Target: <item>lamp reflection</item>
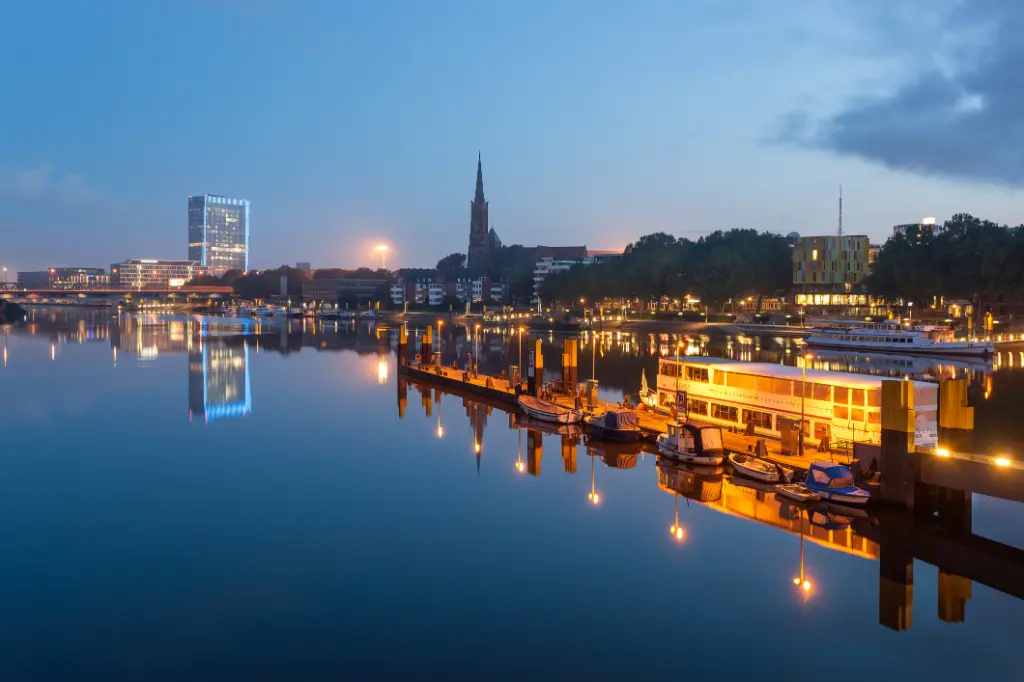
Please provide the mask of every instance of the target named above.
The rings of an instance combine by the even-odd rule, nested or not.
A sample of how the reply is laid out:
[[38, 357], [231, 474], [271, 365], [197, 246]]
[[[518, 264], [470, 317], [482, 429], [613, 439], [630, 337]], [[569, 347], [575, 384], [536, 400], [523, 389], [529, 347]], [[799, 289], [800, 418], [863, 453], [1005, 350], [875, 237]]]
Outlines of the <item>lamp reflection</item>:
[[800, 510], [799, 523], [800, 521], [800, 547], [799, 576], [793, 578], [793, 584], [802, 590], [803, 598], [806, 601], [810, 596], [812, 589], [812, 584], [807, 578], [805, 574], [804, 541], [804, 521], [803, 510]]
[[682, 542], [685, 536], [685, 532], [679, 523], [678, 518], [679, 505], [678, 504], [679, 496], [677, 492], [674, 496], [675, 500], [675, 511], [674, 524], [670, 528], [670, 533], [675, 540], [679, 542]]
[[518, 431], [517, 458], [516, 467], [517, 472], [522, 473], [525, 471], [525, 467], [521, 457], [521, 451], [522, 431], [521, 427]]
[[382, 356], [378, 359], [377, 370], [377, 378], [379, 384], [385, 384], [388, 379], [389, 366], [386, 357]]
[[591, 474], [591, 491], [588, 496], [588, 500], [595, 506], [599, 504], [600, 500], [600, 496], [595, 487], [595, 467], [594, 463], [595, 457], [591, 456], [591, 467], [592, 471]]

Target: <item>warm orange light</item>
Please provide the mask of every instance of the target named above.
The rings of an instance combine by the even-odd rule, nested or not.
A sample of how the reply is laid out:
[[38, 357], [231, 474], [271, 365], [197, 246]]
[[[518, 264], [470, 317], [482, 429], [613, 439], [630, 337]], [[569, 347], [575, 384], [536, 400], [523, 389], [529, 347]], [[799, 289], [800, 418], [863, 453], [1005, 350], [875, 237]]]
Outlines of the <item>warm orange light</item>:
[[1009, 467], [1011, 462], [1008, 458], [1003, 457], [999, 457], [994, 460], [995, 464], [1000, 467]]
[[672, 525], [670, 528], [670, 534], [678, 541], [682, 541], [684, 536], [684, 531], [682, 527], [677, 525]]
[[794, 585], [800, 585], [801, 582], [799, 578], [797, 577], [796, 576], [793, 580]]
[[940, 457], [949, 457], [950, 453], [948, 449], [943, 448], [939, 448], [935, 450], [935, 454]]
[[812, 586], [810, 582], [805, 580], [802, 584], [802, 589], [806, 592], [810, 592]]
[[521, 473], [525, 470], [525, 467], [522, 461], [517, 461], [516, 466], [516, 470]]
[[476, 453], [480, 453], [481, 451], [481, 446], [479, 442], [474, 443], [474, 449]]
[[595, 492], [592, 493], [588, 495], [588, 499], [595, 505], [599, 504], [600, 498], [599, 494]]
[[804, 354], [804, 359], [809, 360], [813, 359], [815, 357], [811, 354], [809, 353], [805, 355]]
[[374, 248], [378, 252], [386, 252], [388, 251], [390, 247], [388, 245], [384, 244], [379, 244]]
[[444, 430], [442, 425], [438, 424], [436, 431], [436, 434], [438, 438], [442, 438], [444, 434]]

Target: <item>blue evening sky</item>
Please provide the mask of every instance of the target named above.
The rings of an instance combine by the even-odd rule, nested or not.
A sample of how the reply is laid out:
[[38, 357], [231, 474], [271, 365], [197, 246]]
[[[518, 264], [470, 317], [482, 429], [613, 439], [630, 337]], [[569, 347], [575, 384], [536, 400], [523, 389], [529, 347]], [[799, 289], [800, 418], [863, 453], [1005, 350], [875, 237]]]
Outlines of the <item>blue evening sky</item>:
[[642, 234], [660, 230], [692, 237], [717, 229], [748, 227], [781, 232], [830, 233], [835, 229], [838, 184], [845, 183], [845, 229], [881, 241], [896, 223], [965, 211], [1015, 225], [1023, 220], [1015, 162], [1005, 156], [1021, 124], [996, 97], [1007, 89], [989, 70], [1021, 66], [997, 50], [1017, 43], [997, 29], [1021, 14], [1012, 3], [935, 1], [741, 0], [375, 0], [0, 0], [0, 261], [12, 271], [58, 265], [104, 266], [129, 257], [185, 258], [187, 195], [215, 192], [252, 201], [251, 266], [264, 267], [307, 260], [319, 267], [371, 263], [370, 245], [382, 239], [393, 245], [392, 265], [432, 265], [440, 256], [466, 248], [477, 151], [481, 150], [492, 223], [505, 243], [584, 244], [593, 249], [621, 248]]

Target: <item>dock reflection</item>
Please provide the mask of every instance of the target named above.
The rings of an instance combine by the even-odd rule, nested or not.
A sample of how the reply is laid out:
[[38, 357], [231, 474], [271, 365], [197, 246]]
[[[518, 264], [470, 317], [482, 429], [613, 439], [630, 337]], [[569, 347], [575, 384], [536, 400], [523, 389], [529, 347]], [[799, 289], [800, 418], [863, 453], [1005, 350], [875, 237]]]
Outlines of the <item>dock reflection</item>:
[[[901, 631], [912, 626], [914, 560], [938, 567], [938, 618], [945, 622], [965, 621], [974, 581], [1013, 597], [1024, 598], [1024, 551], [974, 534], [971, 522], [971, 495], [939, 488], [930, 499], [935, 503], [913, 513], [885, 508], [866, 510], [826, 504], [806, 506], [776, 497], [773, 487], [733, 476], [722, 467], [689, 466], [656, 455], [654, 464], [658, 489], [674, 497], [675, 517], [668, 530], [674, 541], [684, 541], [688, 531], [679, 521], [679, 500], [695, 503], [717, 512], [774, 528], [799, 539], [799, 570], [794, 572], [793, 583], [802, 600], [812, 599], [817, 586], [804, 561], [804, 542], [857, 558], [879, 563], [878, 623], [888, 628]], [[598, 506], [602, 498], [597, 479], [597, 461], [612, 469], [635, 470], [645, 455], [642, 444], [607, 443], [582, 437], [578, 429], [532, 422], [501, 405], [485, 405], [469, 394], [460, 396], [473, 426], [474, 444], [482, 443], [482, 431], [477, 428], [481, 414], [491, 415], [493, 408], [509, 412], [509, 427], [519, 430], [515, 470], [540, 477], [544, 436], [559, 438], [565, 472], [576, 473], [576, 451], [581, 443], [591, 461], [591, 483], [587, 502]], [[429, 402], [440, 402], [443, 391], [398, 377], [399, 414], [402, 418], [408, 389], [412, 387], [420, 392], [429, 418]], [[526, 431], [526, 462], [524, 467], [522, 431]]]

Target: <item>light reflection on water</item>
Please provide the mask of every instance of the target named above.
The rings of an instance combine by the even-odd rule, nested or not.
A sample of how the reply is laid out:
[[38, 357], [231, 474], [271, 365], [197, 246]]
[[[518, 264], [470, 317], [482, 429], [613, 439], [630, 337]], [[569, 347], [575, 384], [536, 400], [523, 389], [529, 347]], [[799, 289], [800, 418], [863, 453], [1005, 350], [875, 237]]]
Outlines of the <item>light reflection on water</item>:
[[[400, 380], [388, 332], [306, 324], [210, 330], [189, 319], [85, 317], [74, 311], [36, 312], [34, 321], [5, 335], [6, 366], [0, 375], [0, 432], [5, 433], [0, 566], [5, 675], [13, 679], [66, 679], [101, 676], [179, 679], [197, 674], [374, 679], [460, 673], [488, 679], [521, 679], [542, 669], [557, 678], [641, 678], [677, 674], [681, 666], [702, 675], [792, 679], [790, 662], [811, 655], [823, 638], [859, 653], [828, 674], [833, 679], [861, 679], [870, 665], [907, 678], [1008, 677], [1017, 666], [1014, 639], [1024, 625], [1024, 610], [1016, 597], [914, 561], [912, 595], [892, 582], [891, 566], [901, 561], [892, 528], [922, 535], [928, 524], [898, 515], [861, 518], [841, 510], [802, 511], [720, 469], [685, 469], [638, 450], [530, 427], [496, 406]], [[621, 335], [603, 339], [595, 360], [602, 391], [614, 398], [636, 390], [641, 368], [651, 377], [659, 352], [680, 342]], [[1019, 505], [975, 499], [973, 530], [1024, 548]], [[697, 339], [685, 346], [700, 352], [754, 353], [750, 359], [786, 361], [792, 341]], [[518, 361], [518, 339], [484, 334], [478, 343], [481, 371], [495, 372]], [[962, 368], [995, 379], [989, 405], [1017, 389], [1001, 380], [1007, 369]], [[456, 333], [443, 339], [446, 363], [463, 357], [472, 344]], [[965, 552], [966, 568], [991, 576], [995, 566]], [[549, 372], [559, 366], [554, 343], [543, 352]], [[584, 342], [579, 374], [589, 377], [590, 357]], [[729, 641], [745, 641], [745, 656], [729, 655]]]

